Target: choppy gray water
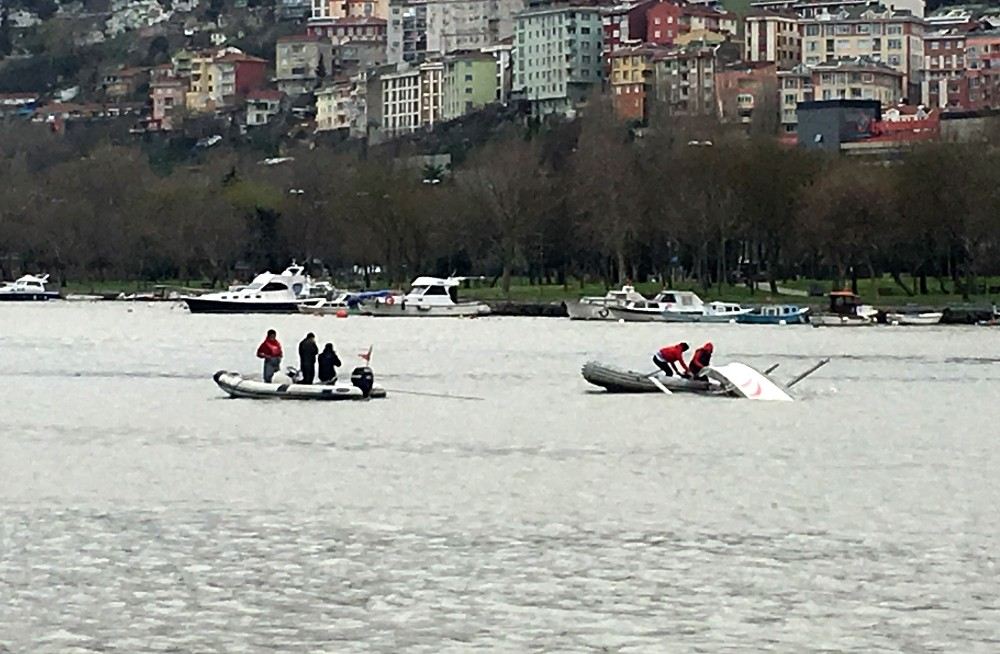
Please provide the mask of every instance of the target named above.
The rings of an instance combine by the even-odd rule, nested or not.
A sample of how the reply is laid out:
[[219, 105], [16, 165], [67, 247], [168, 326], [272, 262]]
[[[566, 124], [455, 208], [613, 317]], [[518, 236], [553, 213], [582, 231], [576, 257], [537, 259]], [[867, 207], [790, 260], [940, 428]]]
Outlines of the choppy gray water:
[[[0, 306], [0, 652], [362, 652], [569, 651], [646, 652], [1000, 652], [1000, 478], [998, 474], [1000, 331], [973, 329], [822, 330], [807, 328], [585, 324], [543, 319], [440, 320], [189, 315], [178, 307], [50, 304], [46, 306]], [[375, 372], [387, 387], [485, 396], [483, 403], [395, 394], [384, 402], [333, 404], [225, 400], [209, 377], [219, 367], [256, 372], [255, 346], [272, 325], [290, 352], [306, 330], [334, 340], [344, 360], [375, 343]], [[735, 358], [792, 375], [823, 355], [838, 358], [798, 388], [800, 401], [787, 405], [676, 396], [611, 396], [589, 393], [577, 370], [591, 356], [646, 369], [652, 349], [678, 338], [715, 341], [719, 361]]]

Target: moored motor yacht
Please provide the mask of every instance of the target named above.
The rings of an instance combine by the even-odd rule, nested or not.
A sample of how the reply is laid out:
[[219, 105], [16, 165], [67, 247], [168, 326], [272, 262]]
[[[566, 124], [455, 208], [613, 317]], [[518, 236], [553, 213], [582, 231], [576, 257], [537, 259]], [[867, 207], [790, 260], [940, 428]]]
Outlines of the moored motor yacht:
[[627, 301], [624, 305], [616, 307], [610, 307], [609, 310], [613, 319], [628, 322], [644, 322], [663, 321], [665, 312], [671, 312], [676, 316], [682, 314], [704, 314], [704, 303], [698, 295], [692, 292], [682, 291], [664, 290], [659, 293], [651, 300], [644, 300]]
[[366, 304], [364, 313], [375, 316], [451, 317], [472, 317], [490, 314], [490, 307], [483, 302], [476, 301], [460, 302], [458, 296], [458, 290], [461, 283], [465, 278], [457, 277], [440, 278], [430, 277], [418, 277], [412, 282], [410, 291], [404, 295], [392, 295], [382, 298], [376, 298], [373, 303]]
[[625, 285], [619, 290], [610, 290], [605, 296], [586, 296], [576, 300], [566, 302], [566, 308], [570, 319], [577, 320], [609, 320], [614, 319], [610, 312], [610, 308], [623, 306], [628, 302], [646, 301], [645, 297], [638, 293], [632, 285]]
[[59, 292], [46, 290], [46, 286], [49, 276], [47, 274], [41, 276], [25, 275], [12, 282], [5, 282], [0, 288], [0, 301], [45, 301], [59, 298]]
[[268, 272], [257, 275], [250, 284], [243, 286], [235, 286], [226, 291], [182, 298], [192, 313], [283, 313], [296, 312], [299, 305], [308, 294], [310, 281], [303, 273], [303, 268], [294, 264], [279, 275]]
[[829, 313], [811, 316], [810, 323], [816, 327], [858, 327], [874, 325], [878, 312], [874, 307], [862, 303], [859, 296], [850, 291], [834, 291], [829, 294], [830, 303], [829, 308]]

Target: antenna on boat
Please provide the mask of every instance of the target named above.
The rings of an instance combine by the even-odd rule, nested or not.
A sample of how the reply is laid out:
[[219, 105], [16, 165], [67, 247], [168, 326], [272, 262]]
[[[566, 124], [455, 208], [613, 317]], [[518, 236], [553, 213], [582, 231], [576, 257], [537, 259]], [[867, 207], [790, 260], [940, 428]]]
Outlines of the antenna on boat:
[[804, 372], [800, 374], [786, 384], [786, 388], [790, 388], [806, 378], [827, 364], [830, 360], [829, 358], [825, 358]]

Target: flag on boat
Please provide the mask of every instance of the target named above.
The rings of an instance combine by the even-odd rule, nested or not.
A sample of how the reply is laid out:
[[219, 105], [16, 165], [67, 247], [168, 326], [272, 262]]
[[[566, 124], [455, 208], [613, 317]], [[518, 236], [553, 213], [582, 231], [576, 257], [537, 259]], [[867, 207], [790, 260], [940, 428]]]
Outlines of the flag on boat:
[[358, 356], [365, 361], [370, 364], [373, 350], [373, 346], [370, 346], [367, 352], [359, 353]]

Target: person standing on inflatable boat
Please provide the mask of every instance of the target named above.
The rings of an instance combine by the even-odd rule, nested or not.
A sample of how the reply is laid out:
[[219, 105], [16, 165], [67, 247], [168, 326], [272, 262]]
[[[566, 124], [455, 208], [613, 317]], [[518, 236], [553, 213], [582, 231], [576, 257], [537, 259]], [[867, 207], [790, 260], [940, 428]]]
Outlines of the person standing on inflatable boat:
[[[664, 347], [659, 350], [654, 354], [653, 359], [654, 364], [668, 377], [672, 376], [676, 374], [687, 377], [689, 373], [688, 367], [684, 360], [683, 355], [689, 349], [689, 345], [685, 341], [680, 343]], [[676, 368], [678, 363], [683, 370], [683, 373]]]
[[263, 381], [271, 384], [274, 374], [279, 371], [283, 354], [282, 348], [280, 343], [277, 339], [275, 330], [269, 329], [265, 339], [257, 349], [256, 356], [263, 360]]

